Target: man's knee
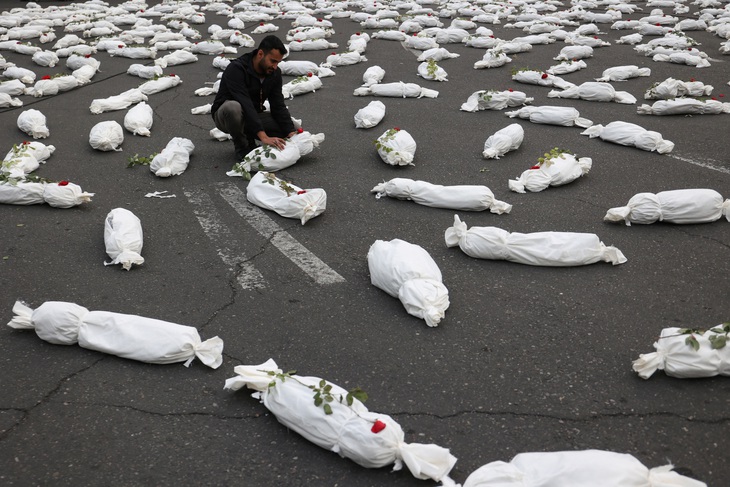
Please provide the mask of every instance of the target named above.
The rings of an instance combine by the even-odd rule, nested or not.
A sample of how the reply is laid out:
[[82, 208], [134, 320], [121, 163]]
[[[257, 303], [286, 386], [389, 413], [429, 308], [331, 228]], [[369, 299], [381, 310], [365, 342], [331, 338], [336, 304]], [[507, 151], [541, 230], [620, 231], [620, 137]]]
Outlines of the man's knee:
[[242, 107], [237, 101], [227, 100], [218, 108], [215, 114], [215, 120], [217, 127], [223, 130], [241, 127], [243, 121]]

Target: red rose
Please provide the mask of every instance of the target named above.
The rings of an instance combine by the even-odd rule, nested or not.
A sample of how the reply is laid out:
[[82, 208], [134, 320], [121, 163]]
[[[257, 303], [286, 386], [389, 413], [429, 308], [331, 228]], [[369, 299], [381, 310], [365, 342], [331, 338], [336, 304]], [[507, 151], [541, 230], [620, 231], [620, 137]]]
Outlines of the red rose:
[[58, 182], [59, 187], [60, 186], [65, 186], [69, 184], [69, 182], [65, 180]]
[[691, 82], [695, 82], [695, 78], [691, 78], [690, 81]]
[[547, 73], [543, 73], [541, 76], [542, 80], [543, 79], [549, 78], [548, 77]]
[[308, 77], [312, 77], [313, 75], [313, 73], [309, 72], [307, 74]]
[[541, 166], [539, 165], [535, 165], [530, 168], [532, 170], [536, 169], [540, 169]]
[[28, 141], [23, 141], [22, 144], [24, 145], [28, 145], [31, 143]]
[[657, 26], [658, 26], [662, 25], [659, 23], [654, 24]]
[[304, 131], [304, 129], [300, 127], [300, 128], [297, 129], [297, 133], [303, 133]]
[[87, 54], [83, 57], [87, 58], [91, 58], [91, 54]]
[[305, 194], [306, 192], [306, 190], [301, 190], [297, 192], [297, 195]]
[[593, 36], [594, 39], [598, 39], [598, 37], [597, 36]]
[[51, 78], [51, 76], [49, 75], [45, 75], [40, 79], [45, 80], [50, 80]]
[[119, 44], [118, 47], [119, 49], [120, 47], [120, 49], [124, 47], [124, 45], [123, 44]]
[[263, 26], [264, 26], [264, 23], [262, 22], [258, 25]]
[[398, 127], [394, 127], [395, 132], [396, 131], [400, 131], [400, 128]]
[[331, 55], [337, 55], [337, 53], [336, 52], [332, 52]]
[[711, 97], [711, 100], [715, 100], [716, 102], [716, 98], [715, 97]]
[[371, 432], [376, 434], [385, 429], [386, 425], [385, 423], [379, 420], [376, 420], [371, 429]]
[[513, 89], [509, 88], [511, 89], [508, 89], [509, 92], [513, 92]]
[[360, 32], [356, 32], [356, 35], [359, 36], [362, 34]]

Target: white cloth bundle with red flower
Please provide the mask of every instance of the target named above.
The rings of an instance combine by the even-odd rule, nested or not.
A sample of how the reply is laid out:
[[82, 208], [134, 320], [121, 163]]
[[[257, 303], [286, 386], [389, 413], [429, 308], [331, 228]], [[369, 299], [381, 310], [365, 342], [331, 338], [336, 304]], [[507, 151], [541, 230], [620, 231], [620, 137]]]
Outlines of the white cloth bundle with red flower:
[[512, 80], [522, 83], [542, 86], [555, 87], [561, 89], [567, 89], [575, 86], [574, 84], [566, 81], [558, 76], [541, 71], [528, 69], [526, 70], [523, 69], [518, 71], [512, 75]]
[[605, 246], [597, 235], [589, 233], [563, 232], [545, 232], [523, 233], [511, 232], [495, 227], [474, 227], [470, 228], [455, 215], [454, 224], [445, 231], [445, 242], [448, 247], [459, 246], [464, 253], [475, 258], [509, 261], [528, 265], [561, 267], [587, 265], [602, 261], [609, 262], [616, 266], [628, 261], [620, 250], [612, 246]]
[[591, 120], [581, 117], [579, 111], [573, 107], [551, 106], [527, 106], [515, 111], [504, 113], [511, 118], [518, 117], [522, 119], [527, 119], [531, 122], [541, 124], [547, 124], [565, 126], [577, 126], [583, 128], [590, 127], [593, 123]]
[[521, 125], [514, 123], [499, 130], [487, 138], [485, 142], [482, 154], [484, 159], [498, 159], [510, 151], [518, 149], [524, 140], [524, 130]]
[[78, 185], [64, 181], [56, 183], [36, 182], [30, 182], [19, 179], [0, 182], [0, 204], [29, 205], [46, 203], [53, 207], [62, 208], [68, 208], [89, 202], [94, 194], [85, 192]]
[[93, 99], [90, 108], [91, 113], [98, 114], [108, 111], [114, 111], [128, 108], [128, 107], [141, 101], [147, 101], [148, 97], [138, 88], [133, 88], [117, 95], [116, 95], [103, 99]]
[[168, 143], [164, 149], [158, 154], [154, 156], [150, 164], [150, 169], [156, 176], [163, 177], [175, 176], [183, 173], [188, 167], [191, 155], [195, 147], [193, 143], [190, 139], [178, 137], [174, 137]]
[[151, 134], [150, 130], [153, 123], [153, 110], [146, 102], [142, 101], [130, 109], [129, 109], [124, 118], [123, 124], [125, 129], [134, 134], [149, 137]]
[[78, 85], [81, 86], [89, 83], [94, 76], [98, 72], [93, 66], [85, 65], [73, 71], [71, 75], [78, 80]]
[[372, 284], [390, 295], [399, 299], [408, 313], [426, 321], [427, 326], [436, 327], [445, 316], [445, 312], [449, 305], [448, 289], [443, 284], [441, 271], [433, 259], [424, 248], [397, 238], [389, 241], [377, 240], [369, 249], [367, 259]]
[[473, 68], [478, 69], [493, 68], [500, 67], [512, 61], [512, 59], [503, 51], [497, 48], [493, 48], [486, 51], [481, 60], [474, 63]]
[[128, 210], [123, 208], [117, 208], [110, 211], [105, 218], [104, 238], [106, 251], [109, 256], [112, 260], [109, 262], [104, 262], [104, 266], [120, 264], [127, 271], [131, 269], [132, 265], [143, 265], [144, 259], [141, 255], [143, 244], [143, 233], [141, 223], [138, 217]]
[[697, 330], [685, 328], [671, 327], [662, 329], [659, 337], [654, 344], [655, 352], [640, 355], [633, 363], [633, 369], [642, 379], [647, 379], [658, 370], [662, 370], [669, 376], [679, 378], [700, 378], [718, 376], [730, 376], [730, 347], [725, 345], [730, 331], [730, 323], [725, 323], [706, 330]]
[[510, 190], [520, 193], [525, 193], [525, 189], [532, 192], [539, 192], [551, 186], [558, 186], [567, 184], [588, 173], [592, 166], [592, 159], [588, 157], [583, 157], [579, 158], [572, 154], [564, 152], [556, 156], [547, 158], [542, 164], [533, 166], [532, 168], [525, 171], [515, 180], [508, 180], [508, 186]]
[[23, 132], [29, 135], [35, 139], [40, 139], [48, 137], [50, 134], [49, 130], [46, 124], [47, 122], [45, 115], [38, 110], [34, 109], [29, 109], [20, 113], [17, 119], [17, 127]]
[[162, 57], [155, 59], [155, 65], [164, 69], [173, 66], [192, 63], [198, 61], [198, 57], [191, 52], [185, 49], [180, 49], [167, 54]]
[[[259, 365], [239, 365], [234, 368], [235, 376], [226, 380], [225, 389], [236, 391], [245, 387], [256, 392], [252, 396], [257, 399], [286, 427], [296, 432], [319, 447], [336, 453], [366, 468], [381, 468], [394, 463], [393, 470], [401, 470], [404, 464], [416, 478], [426, 480], [430, 479], [451, 487], [456, 485], [448, 475], [457, 460], [447, 449], [434, 444], [406, 443], [404, 433], [400, 425], [387, 414], [371, 412], [360, 400], [341, 387], [318, 377], [296, 375], [294, 371], [284, 374], [272, 358]], [[315, 403], [314, 387], [321, 390], [320, 397], [327, 394], [333, 398], [328, 404], [332, 414], [326, 414], [322, 406]]]
[[704, 84], [704, 83], [693, 79], [687, 82], [675, 79], [670, 77], [659, 83], [654, 85], [647, 90], [644, 95], [644, 99], [672, 99], [684, 96], [710, 96], [713, 90], [713, 86]]
[[260, 171], [251, 178], [247, 188], [247, 198], [249, 202], [262, 208], [274, 211], [282, 217], [300, 219], [302, 226], [311, 219], [325, 212], [327, 197], [325, 190], [320, 188], [304, 189], [280, 179], [273, 173]]
[[287, 144], [292, 143], [296, 145], [299, 151], [301, 157], [308, 155], [325, 140], [325, 133], [313, 134], [300, 128], [297, 129], [296, 133], [287, 140]]
[[692, 98], [674, 98], [676, 99], [658, 100], [651, 105], [643, 104], [637, 108], [637, 113], [643, 115], [697, 115], [730, 113], [730, 103], [713, 100], [699, 100]]
[[416, 143], [412, 136], [405, 130], [396, 127], [386, 130], [376, 141], [376, 145], [378, 154], [385, 163], [396, 166], [413, 165], [413, 161], [417, 147]]
[[398, 30], [380, 30], [373, 33], [372, 36], [373, 39], [379, 39], [395, 41], [402, 42], [408, 37], [405, 33]]
[[55, 80], [49, 77], [36, 81], [33, 87], [26, 90], [26, 94], [30, 95], [34, 97], [38, 98], [46, 96], [53, 96], [58, 94], [60, 90], [58, 85]]
[[123, 44], [120, 44], [116, 47], [114, 47], [107, 50], [108, 54], [113, 57], [120, 57], [134, 59], [155, 59], [157, 52], [155, 48], [145, 47], [128, 47]]
[[694, 224], [714, 222], [724, 216], [730, 222], [730, 199], [724, 199], [717, 191], [710, 189], [683, 189], [663, 191], [658, 193], [638, 193], [629, 200], [626, 206], [610, 208], [604, 218], [605, 221], [616, 222], [624, 221], [629, 227], [632, 223], [643, 224], [649, 224], [659, 221], [677, 224]]
[[526, 93], [510, 89], [505, 91], [487, 90], [482, 90], [472, 93], [468, 98], [466, 102], [461, 105], [460, 110], [464, 111], [473, 112], [484, 110], [501, 110], [508, 107], [515, 107], [525, 105], [531, 103], [534, 99], [531, 97], [527, 97]]
[[143, 362], [157, 364], [167, 364], [181, 362], [187, 367], [196, 357], [211, 368], [218, 368], [222, 362], [223, 341], [217, 336], [203, 342], [196, 328], [165, 321], [133, 315], [102, 311], [90, 311], [86, 308], [73, 303], [56, 301], [47, 301], [34, 310], [18, 300], [13, 307], [14, 317], [8, 324], [13, 329], [33, 329], [40, 338], [52, 344], [67, 345], [78, 344], [84, 348]]
[[548, 98], [556, 98], [579, 99], [588, 101], [607, 102], [614, 102], [622, 104], [635, 104], [637, 100], [633, 95], [628, 92], [615, 90], [611, 84], [604, 82], [585, 82], [579, 85], [574, 85], [561, 91], [552, 90], [547, 95]]
[[311, 61], [301, 60], [282, 60], [278, 66], [283, 75], [294, 76], [306, 76], [309, 72], [318, 76], [319, 67], [317, 64]]
[[[235, 177], [244, 176], [244, 172], [267, 171], [274, 172], [290, 166], [294, 164], [299, 160], [301, 156], [298, 145], [294, 143], [287, 143], [284, 148], [280, 150], [273, 146], [266, 145], [260, 146], [250, 151], [244, 158], [244, 160], [234, 166], [232, 170], [225, 173], [229, 176]], [[237, 170], [239, 165], [241, 170]]]
[[286, 46], [290, 52], [307, 51], [315, 50], [334, 49], [338, 48], [338, 44], [332, 43], [325, 39], [306, 39], [308, 40], [296, 41], [292, 41]]
[[52, 51], [46, 51], [48, 50], [36, 52], [32, 57], [32, 61], [40, 66], [53, 67], [59, 62], [59, 57]]
[[415, 83], [395, 82], [390, 83], [380, 83], [361, 87], [356, 89], [353, 94], [356, 96], [364, 96], [371, 95], [376, 96], [409, 98], [407, 97], [420, 98], [424, 97], [431, 98], [438, 98], [438, 91], [424, 88]]
[[481, 211], [489, 209], [492, 213], [501, 214], [511, 212], [512, 205], [495, 199], [493, 193], [487, 186], [479, 185], [458, 185], [444, 186], [422, 181], [405, 178], [394, 178], [388, 181], [378, 184], [371, 191], [379, 198], [385, 195], [391, 197], [406, 200], [410, 200], [422, 205], [439, 208], [469, 211]]
[[557, 486], [586, 487], [707, 487], [705, 483], [679, 474], [671, 464], [649, 469], [633, 456], [629, 454], [598, 450], [535, 452], [521, 453], [512, 458], [511, 462], [497, 461], [491, 462], [472, 472], [464, 483], [462, 487], [552, 487]]
[[55, 147], [51, 145], [46, 145], [39, 142], [31, 142], [25, 141], [22, 143], [14, 146], [5, 156], [0, 164], [0, 174], [6, 174], [9, 178], [24, 179], [25, 174], [29, 174], [37, 169], [41, 163], [45, 162], [55, 150]]
[[592, 126], [581, 132], [581, 135], [586, 135], [592, 138], [598, 137], [605, 141], [627, 146], [631, 146], [648, 151], [655, 151], [661, 154], [672, 152], [675, 144], [671, 141], [665, 140], [659, 132], [647, 130], [636, 124], [620, 121], [614, 121], [604, 126], [599, 124]]
[[679, 51], [668, 54], [658, 53], [653, 56], [652, 60], [656, 62], [666, 62], [678, 64], [682, 64], [692, 66], [699, 68], [710, 67], [711, 63], [706, 58], [684, 51]]
[[287, 83], [282, 86], [282, 95], [287, 99], [291, 99], [295, 96], [311, 92], [315, 92], [323, 86], [320, 78], [310, 72], [306, 75], [297, 77], [297, 78]]

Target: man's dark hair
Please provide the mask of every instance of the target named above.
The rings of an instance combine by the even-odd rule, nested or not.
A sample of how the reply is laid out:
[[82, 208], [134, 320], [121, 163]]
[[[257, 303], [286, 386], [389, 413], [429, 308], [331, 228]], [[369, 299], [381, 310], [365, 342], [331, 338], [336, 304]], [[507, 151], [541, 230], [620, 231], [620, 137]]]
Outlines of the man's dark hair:
[[268, 54], [272, 50], [278, 50], [282, 56], [287, 54], [287, 50], [285, 46], [281, 40], [277, 36], [273, 35], [267, 35], [260, 43], [258, 49], [259, 50], [263, 51], [264, 55]]

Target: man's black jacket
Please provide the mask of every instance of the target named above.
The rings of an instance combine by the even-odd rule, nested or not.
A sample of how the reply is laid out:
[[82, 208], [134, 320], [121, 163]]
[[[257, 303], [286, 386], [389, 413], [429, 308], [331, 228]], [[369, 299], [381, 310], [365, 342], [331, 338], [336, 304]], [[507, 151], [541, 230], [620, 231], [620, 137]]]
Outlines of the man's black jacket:
[[252, 62], [257, 50], [241, 56], [230, 63], [223, 73], [217, 94], [211, 109], [213, 115], [226, 100], [235, 100], [241, 105], [244, 115], [244, 124], [246, 133], [253, 137], [264, 128], [257, 113], [264, 112], [264, 101], [268, 99], [271, 113], [284, 135], [291, 133], [295, 130], [290, 114], [285, 104], [282, 92], [282, 76], [281, 71], [278, 67], [272, 74], [266, 76], [262, 81], [254, 70]]

